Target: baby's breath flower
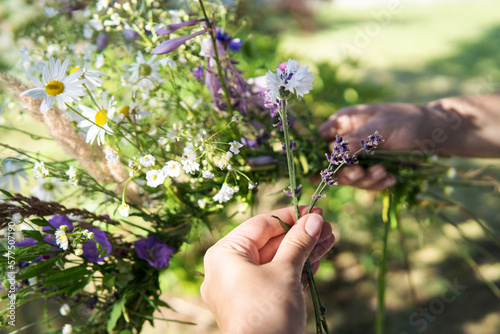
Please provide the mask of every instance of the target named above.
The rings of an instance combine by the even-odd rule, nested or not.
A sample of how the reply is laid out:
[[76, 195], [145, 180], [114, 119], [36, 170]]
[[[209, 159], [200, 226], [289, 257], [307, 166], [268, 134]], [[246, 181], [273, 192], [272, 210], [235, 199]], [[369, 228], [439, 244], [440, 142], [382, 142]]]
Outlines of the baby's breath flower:
[[226, 156], [229, 158], [233, 157], [233, 153], [231, 151], [227, 151], [229, 152], [226, 152]]
[[66, 316], [70, 313], [70, 306], [66, 303], [64, 304], [60, 307], [60, 311], [59, 309], [61, 315]]
[[166, 175], [165, 176], [173, 177], [171, 178], [179, 177], [181, 173], [181, 165], [179, 162], [172, 160], [171, 160], [166, 163], [166, 165], [162, 168], [162, 172]]
[[35, 180], [40, 180], [46, 178], [44, 177], [49, 175], [49, 172], [44, 165], [44, 162], [35, 162], [33, 169], [33, 176]]
[[129, 215], [130, 210], [130, 206], [128, 204], [124, 203], [123, 203], [119, 206], [118, 210], [120, 214], [124, 217], [128, 217]]
[[107, 161], [112, 162], [110, 163], [115, 163], [119, 161], [119, 157], [114, 150], [109, 147], [107, 147], [105, 151], [106, 153], [105, 157]]
[[77, 171], [77, 169], [72, 166], [70, 166], [68, 170], [64, 173], [68, 176], [68, 182], [73, 185], [76, 186], [77, 186], [78, 182], [77, 175], [76, 177]]
[[160, 170], [151, 170], [146, 173], [147, 186], [154, 187], [154, 188], [161, 184], [165, 181], [165, 177], [164, 173]]
[[69, 246], [68, 242], [68, 238], [66, 234], [62, 229], [58, 229], [55, 233], [56, 243], [61, 249], [66, 250], [67, 250], [68, 246]]
[[11, 218], [11, 222], [15, 224], [20, 224], [23, 220], [23, 218], [21, 214], [19, 213], [14, 213]]
[[42, 72], [42, 79], [44, 83], [39, 81], [36, 83], [37, 87], [25, 91], [20, 94], [21, 96], [26, 94], [31, 95], [34, 100], [43, 99], [40, 105], [40, 111], [43, 113], [47, 112], [52, 106], [56, 100], [58, 104], [62, 109], [66, 109], [65, 103], [76, 101], [80, 101], [79, 96], [83, 96], [85, 94], [83, 86], [82, 87], [83, 80], [77, 80], [83, 71], [82, 70], [78, 70], [66, 77], [66, 72], [69, 62], [68, 58], [61, 64], [60, 60], [55, 61], [51, 56], [48, 64], [44, 64]]
[[141, 158], [139, 160], [140, 164], [144, 166], [145, 167], [150, 167], [154, 165], [156, 160], [154, 156], [147, 154], [149, 155], [141, 156]]
[[200, 164], [193, 160], [188, 158], [185, 156], [183, 156], [181, 161], [182, 165], [182, 167], [185, 171], [187, 173], [194, 174], [194, 172], [199, 170], [199, 168]]
[[72, 325], [68, 324], [65, 324], [62, 329], [62, 334], [72, 334], [73, 332], [73, 330]]
[[236, 191], [236, 190], [227, 185], [228, 184], [223, 184], [219, 192], [213, 197], [214, 201], [221, 203], [221, 204], [229, 201], [233, 196]]
[[208, 170], [203, 170], [202, 175], [203, 178], [213, 179], [214, 175], [213, 173]]
[[80, 248], [76, 248], [78, 249], [75, 249], [74, 253], [76, 256], [80, 256], [83, 255], [83, 250]]
[[250, 190], [251, 190], [257, 187], [258, 184], [256, 183], [249, 183], [248, 188]]
[[240, 152], [240, 148], [244, 145], [237, 141], [234, 141], [229, 143], [230, 145], [230, 151], [235, 154], [239, 154]]

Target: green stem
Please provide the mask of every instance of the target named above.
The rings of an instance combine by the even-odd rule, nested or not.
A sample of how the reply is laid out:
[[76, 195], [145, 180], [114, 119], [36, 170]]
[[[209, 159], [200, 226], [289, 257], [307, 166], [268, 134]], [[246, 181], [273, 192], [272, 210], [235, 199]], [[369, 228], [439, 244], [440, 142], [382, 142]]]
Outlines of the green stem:
[[[281, 100], [280, 116], [282, 121], [288, 167], [292, 201], [295, 211], [297, 221], [300, 217], [297, 197], [295, 191], [297, 187], [296, 182], [296, 176], [293, 155], [290, 145], [290, 137], [287, 122], [286, 100]], [[306, 274], [310, 290], [312, 299], [316, 325], [316, 330], [317, 334], [328, 333], [328, 329], [325, 317], [321, 310], [322, 306], [316, 286], [311, 266], [309, 259], [308, 258], [304, 266], [304, 270]]]
[[202, 0], [199, 0], [200, 6], [202, 10], [210, 37], [211, 39], [214, 52], [214, 57], [217, 67], [219, 80], [223, 89], [226, 100], [228, 111], [231, 116], [232, 114], [232, 107], [231, 102], [226, 83], [225, 84], [223, 69], [222, 71], [222, 66], [220, 60], [216, 43], [216, 38], [214, 34], [213, 27], [207, 14]]
[[298, 201], [297, 197], [295, 193], [296, 189], [296, 181], [295, 168], [293, 156], [293, 152], [290, 146], [290, 137], [288, 129], [287, 120], [287, 113], [286, 109], [287, 105], [286, 100], [281, 100], [281, 106], [280, 115], [282, 122], [285, 143], [288, 169], [289, 173], [289, 179], [291, 190], [292, 203], [294, 207], [297, 221], [300, 217], [298, 205]]
[[396, 204], [395, 201], [391, 195], [385, 195], [389, 197], [388, 205], [387, 212], [387, 220], [384, 221], [385, 226], [384, 229], [383, 244], [382, 259], [379, 268], [378, 291], [378, 311], [376, 325], [376, 334], [384, 334], [385, 308], [385, 298], [386, 282], [387, 260], [388, 236], [390, 228], [392, 224], [397, 224]]

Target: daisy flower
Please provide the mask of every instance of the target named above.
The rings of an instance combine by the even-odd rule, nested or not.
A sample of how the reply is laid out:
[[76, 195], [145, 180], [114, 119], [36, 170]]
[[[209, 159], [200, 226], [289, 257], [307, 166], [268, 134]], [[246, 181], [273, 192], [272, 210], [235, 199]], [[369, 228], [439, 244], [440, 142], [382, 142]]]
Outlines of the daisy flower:
[[20, 184], [20, 179], [22, 178], [27, 181], [27, 175], [23, 168], [24, 164], [18, 161], [12, 159], [8, 159], [3, 160], [2, 164], [0, 166], [0, 188], [9, 191], [12, 184], [13, 192], [18, 193], [21, 187]]
[[76, 71], [81, 70], [84, 72], [81, 74], [81, 78], [82, 76], [84, 82], [83, 82], [89, 90], [93, 90], [97, 87], [101, 87], [101, 86], [104, 82], [104, 80], [100, 77], [105, 77], [106, 75], [102, 72], [98, 70], [86, 70], [85, 68], [81, 68], [75, 67], [77, 68], [72, 69], [70, 73], [74, 73]]
[[299, 66], [297, 60], [289, 59], [285, 66], [281, 66], [276, 69], [276, 74], [269, 71], [266, 73], [267, 85], [267, 89], [271, 102], [275, 102], [278, 98], [281, 99], [285, 98], [281, 95], [284, 91], [288, 91], [292, 94], [295, 94], [300, 97], [309, 92], [313, 87], [313, 78], [312, 73], [308, 71], [308, 66], [305, 65]]
[[171, 178], [179, 177], [181, 173], [181, 165], [179, 162], [172, 160], [171, 160], [166, 163], [166, 165], [162, 168], [162, 172], [166, 175], [165, 176], [173, 177]]
[[69, 245], [68, 242], [68, 238], [64, 230], [58, 229], [55, 233], [56, 245], [57, 245], [62, 249], [66, 251]]
[[36, 88], [29, 89], [21, 93], [20, 95], [30, 95], [34, 100], [43, 99], [40, 105], [40, 110], [43, 114], [50, 109], [56, 100], [60, 108], [66, 109], [65, 103], [76, 101], [80, 101], [79, 96], [83, 96], [85, 93], [83, 85], [84, 80], [78, 80], [84, 70], [77, 70], [68, 76], [65, 76], [69, 61], [67, 58], [61, 65], [61, 60], [54, 61], [53, 57], [50, 57], [48, 64], [44, 64], [42, 71], [42, 78], [43, 82], [36, 80]]
[[41, 179], [37, 185], [31, 189], [30, 193], [42, 201], [54, 201], [56, 194], [61, 192], [61, 187], [65, 185], [65, 184], [59, 181], [54, 181], [45, 179]]
[[237, 191], [226, 184], [223, 184], [221, 190], [213, 197], [214, 201], [216, 201], [222, 204], [223, 203], [229, 201], [233, 196], [235, 192]]
[[173, 69], [178, 66], [177, 65], [174, 60], [169, 57], [167, 57], [162, 59], [158, 62], [163, 66], [167, 66], [167, 65], [172, 69]]
[[87, 131], [86, 142], [92, 144], [97, 137], [97, 144], [99, 145], [104, 144], [104, 137], [106, 133], [110, 134], [114, 133], [108, 125], [108, 120], [113, 118], [115, 110], [115, 104], [114, 97], [110, 97], [108, 102], [107, 90], [103, 94], [102, 109], [94, 109], [81, 105], [80, 106], [83, 115], [86, 119], [79, 122], [77, 126], [80, 128], [90, 127]]
[[138, 82], [139, 87], [141, 87], [147, 91], [151, 90], [155, 84], [160, 83], [164, 81], [159, 75], [160, 66], [159, 68], [160, 61], [155, 59], [158, 57], [154, 54], [150, 59], [146, 61], [141, 51], [138, 51], [136, 58], [136, 62], [131, 64], [129, 68], [130, 76], [128, 81], [134, 82]]
[[161, 184], [165, 181], [165, 177], [164, 173], [160, 170], [151, 170], [146, 173], [147, 186], [154, 187], [154, 188]]

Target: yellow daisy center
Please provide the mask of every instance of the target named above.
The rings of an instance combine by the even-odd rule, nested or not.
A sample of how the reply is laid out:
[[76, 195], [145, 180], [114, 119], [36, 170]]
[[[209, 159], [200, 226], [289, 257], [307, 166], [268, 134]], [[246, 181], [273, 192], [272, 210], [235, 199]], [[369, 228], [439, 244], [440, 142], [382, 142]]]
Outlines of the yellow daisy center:
[[152, 67], [150, 65], [142, 63], [139, 67], [139, 72], [140, 76], [146, 77], [152, 73]]
[[152, 176], [153, 180], [156, 180], [158, 177], [159, 176], [155, 174]]
[[128, 117], [130, 113], [130, 107], [127, 105], [121, 108], [119, 112], [125, 116], [126, 117]]
[[70, 72], [70, 74], [72, 74], [81, 68], [78, 67], [73, 68]]
[[107, 120], [107, 111], [106, 109], [102, 109], [96, 113], [95, 118], [95, 123], [100, 126], [102, 126], [106, 124]]
[[50, 95], [55, 96], [60, 94], [64, 92], [64, 85], [62, 82], [55, 80], [48, 82], [46, 86], [46, 92]]

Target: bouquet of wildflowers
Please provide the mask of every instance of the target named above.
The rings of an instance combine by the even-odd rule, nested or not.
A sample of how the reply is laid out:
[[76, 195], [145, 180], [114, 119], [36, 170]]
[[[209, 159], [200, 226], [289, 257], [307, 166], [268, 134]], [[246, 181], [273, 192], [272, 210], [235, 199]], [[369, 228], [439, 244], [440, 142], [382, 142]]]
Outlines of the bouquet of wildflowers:
[[[145, 321], [154, 322], [153, 313], [169, 305], [160, 299], [162, 274], [169, 270], [170, 260], [185, 242], [191, 240], [193, 227], [210, 225], [210, 216], [224, 212], [229, 204], [236, 203], [242, 212], [252, 204], [257, 184], [272, 182], [285, 174], [287, 157], [282, 150], [280, 130], [286, 132], [294, 120], [283, 118], [276, 124], [270, 119], [276, 116], [277, 83], [269, 82], [271, 98], [266, 98], [265, 78], [244, 79], [232, 56], [241, 49], [243, 40], [231, 37], [219, 24], [229, 13], [224, 7], [197, 2], [180, 9], [153, 1], [100, 2], [45, 2], [42, 35], [21, 39], [21, 67], [32, 84], [26, 84], [13, 75], [1, 74], [2, 84], [12, 90], [21, 103], [24, 113], [47, 129], [51, 137], [39, 136], [20, 126], [1, 126], [19, 136], [29, 135], [36, 143], [54, 141], [66, 152], [63, 160], [46, 153], [2, 143], [0, 221], [6, 237], [1, 241], [2, 261], [1, 272], [12, 308], [2, 311], [4, 325], [15, 326], [15, 307], [36, 298], [47, 298], [61, 303], [61, 315], [70, 317], [62, 332], [123, 333], [139, 332]], [[291, 133], [303, 132], [295, 138], [301, 163], [309, 174], [318, 170], [324, 162], [313, 154], [310, 128], [290, 128]], [[290, 59], [285, 72], [291, 78], [284, 84], [300, 96], [312, 88], [312, 74]], [[47, 326], [57, 333], [49, 321], [59, 314], [46, 317]], [[19, 192], [34, 183], [28, 195]]]

